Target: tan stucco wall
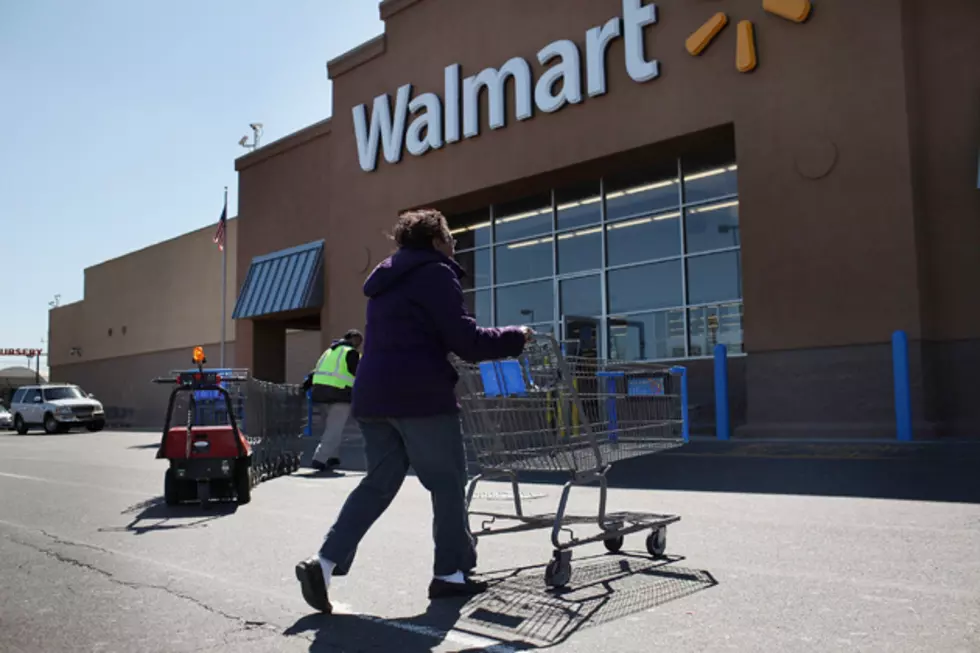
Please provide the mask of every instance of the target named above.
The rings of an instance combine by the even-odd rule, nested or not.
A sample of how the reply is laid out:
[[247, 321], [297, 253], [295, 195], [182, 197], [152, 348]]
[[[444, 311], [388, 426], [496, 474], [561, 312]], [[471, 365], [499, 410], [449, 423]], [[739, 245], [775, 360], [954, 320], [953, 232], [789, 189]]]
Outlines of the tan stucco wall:
[[[158, 428], [162, 426], [170, 388], [151, 383], [153, 378], [165, 375], [174, 370], [189, 367], [191, 353], [188, 346], [98, 360], [79, 360], [51, 367], [51, 381], [76, 383], [105, 404], [111, 427]], [[287, 335], [287, 359], [286, 382], [300, 384], [320, 354], [320, 335], [318, 331], [291, 333]], [[237, 367], [233, 342], [228, 342], [226, 365]], [[217, 352], [218, 344], [208, 341], [201, 341], [207, 351]]]
[[[49, 367], [184, 348], [220, 341], [221, 319], [221, 254], [213, 241], [215, 225], [210, 226], [85, 269], [84, 300], [50, 310], [49, 318]], [[231, 316], [237, 296], [236, 268], [238, 220], [233, 218], [227, 222], [227, 260], [228, 270], [226, 339], [230, 344], [235, 338], [235, 327]], [[219, 363], [219, 352], [215, 346], [208, 353], [209, 363]], [[81, 350], [81, 356], [69, 354], [74, 347]]]

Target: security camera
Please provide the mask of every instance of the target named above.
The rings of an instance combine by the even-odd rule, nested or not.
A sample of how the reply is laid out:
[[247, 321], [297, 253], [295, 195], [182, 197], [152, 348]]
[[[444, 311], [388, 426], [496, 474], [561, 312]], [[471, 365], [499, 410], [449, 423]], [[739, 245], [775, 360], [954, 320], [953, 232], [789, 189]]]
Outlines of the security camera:
[[264, 127], [262, 123], [250, 123], [250, 128], [254, 130], [260, 130]]

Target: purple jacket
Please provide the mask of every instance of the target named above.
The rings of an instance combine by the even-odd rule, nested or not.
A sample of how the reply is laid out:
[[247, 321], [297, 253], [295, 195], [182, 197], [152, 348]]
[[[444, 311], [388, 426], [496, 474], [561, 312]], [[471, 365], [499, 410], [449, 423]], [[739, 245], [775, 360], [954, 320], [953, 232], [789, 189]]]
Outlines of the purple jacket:
[[524, 350], [525, 336], [518, 327], [496, 328], [480, 328], [467, 312], [459, 279], [465, 274], [457, 263], [436, 250], [403, 249], [379, 264], [364, 283], [364, 292], [368, 299], [364, 351], [358, 367], [353, 390], [353, 415], [358, 418], [381, 417], [395, 418], [431, 416], [457, 412], [459, 408], [454, 394], [458, 377], [448, 358], [450, 351], [466, 361], [475, 362], [517, 356]]

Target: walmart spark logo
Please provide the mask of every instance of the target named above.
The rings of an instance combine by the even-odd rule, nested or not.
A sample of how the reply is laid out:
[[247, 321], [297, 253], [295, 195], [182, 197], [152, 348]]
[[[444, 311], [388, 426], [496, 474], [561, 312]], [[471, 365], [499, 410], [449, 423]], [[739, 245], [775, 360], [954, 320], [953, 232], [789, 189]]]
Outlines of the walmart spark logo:
[[[758, 64], [753, 22], [743, 19], [737, 26], [736, 69], [744, 74], [755, 69]], [[729, 21], [728, 16], [723, 12], [719, 12], [707, 21], [687, 39], [686, 50], [693, 56], [699, 56], [727, 25]], [[763, 0], [763, 8], [766, 12], [797, 23], [804, 23], [811, 13], [812, 5], [810, 0]]]

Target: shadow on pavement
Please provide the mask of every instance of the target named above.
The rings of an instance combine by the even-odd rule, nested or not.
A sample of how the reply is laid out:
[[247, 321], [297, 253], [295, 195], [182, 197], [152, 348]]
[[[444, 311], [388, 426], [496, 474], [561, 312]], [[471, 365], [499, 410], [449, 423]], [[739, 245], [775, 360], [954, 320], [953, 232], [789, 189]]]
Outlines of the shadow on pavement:
[[188, 504], [168, 507], [161, 496], [156, 498], [136, 504], [123, 511], [121, 515], [134, 515], [127, 525], [120, 527], [108, 527], [97, 529], [101, 532], [131, 532], [138, 535], [159, 531], [195, 528], [204, 528], [212, 521], [235, 514], [238, 508], [237, 502], [215, 502], [203, 507], [199, 504]]
[[159, 449], [160, 445], [159, 441], [149, 443], [134, 445], [129, 446], [128, 449]]
[[948, 502], [980, 503], [980, 483], [973, 482], [974, 472], [980, 462], [980, 446], [971, 444], [885, 445], [820, 444], [704, 443], [696, 442], [664, 454], [628, 460], [613, 465], [609, 478], [611, 486], [623, 488], [855, 497]]
[[[695, 441], [670, 451], [614, 462], [608, 476], [610, 487], [632, 489], [832, 496], [968, 503], [980, 503], [980, 483], [974, 482], [975, 471], [980, 465], [980, 441], [958, 441], [919, 443], [778, 442], [740, 441], [720, 442], [712, 439]], [[346, 473], [364, 471], [363, 446], [354, 440], [345, 442], [341, 469]], [[521, 472], [522, 483], [564, 484], [568, 479], [568, 473]], [[471, 475], [479, 474], [479, 468], [471, 457]]]
[[283, 634], [290, 636], [315, 631], [310, 652], [368, 649], [397, 650], [409, 653], [434, 650], [444, 643], [449, 631], [453, 631], [452, 643], [458, 645], [469, 637], [475, 644], [464, 651], [492, 650], [497, 646], [511, 650], [545, 648], [562, 644], [579, 631], [619, 620], [714, 587], [719, 584], [710, 572], [675, 566], [681, 559], [653, 560], [645, 556], [622, 554], [594, 556], [573, 561], [572, 583], [560, 591], [545, 587], [543, 566], [526, 567], [487, 573], [482, 577], [491, 584], [487, 592], [466, 602], [432, 602], [424, 614], [400, 619], [383, 619], [367, 615], [310, 615], [301, 619]]

